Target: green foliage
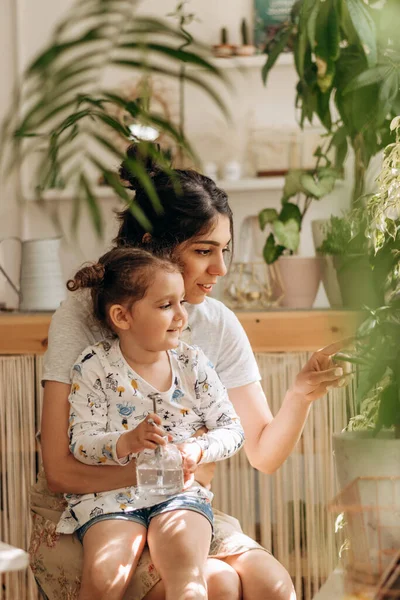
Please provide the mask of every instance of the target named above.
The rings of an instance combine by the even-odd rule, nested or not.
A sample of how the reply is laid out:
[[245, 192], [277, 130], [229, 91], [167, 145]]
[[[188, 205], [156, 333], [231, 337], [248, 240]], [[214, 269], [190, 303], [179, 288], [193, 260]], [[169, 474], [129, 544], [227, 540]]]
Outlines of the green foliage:
[[[299, 79], [297, 85], [296, 107], [299, 111], [300, 125], [317, 117], [331, 137], [332, 147], [336, 152], [335, 166], [343, 165], [348, 147], [352, 147], [355, 154], [353, 202], [357, 200], [363, 192], [365, 172], [372, 157], [386, 146], [390, 120], [400, 111], [400, 40], [395, 25], [400, 20], [400, 6], [397, 0], [387, 0], [382, 8], [375, 8], [373, 0], [299, 0], [292, 11], [291, 19], [283, 24], [266, 50], [268, 57], [261, 73], [265, 83], [279, 55], [289, 43], [293, 48], [295, 64]], [[330, 111], [334, 104], [339, 117], [334, 121]]]
[[379, 191], [369, 201], [366, 208], [366, 233], [372, 253], [371, 264], [374, 273], [380, 280], [385, 300], [383, 305], [369, 312], [368, 316], [358, 329], [354, 346], [351, 351], [338, 355], [337, 358], [348, 361], [358, 366], [359, 372], [359, 385], [357, 391], [357, 399], [361, 409], [360, 419], [351, 426], [362, 424], [370, 426], [372, 422], [377, 432], [382, 428], [395, 428], [396, 434], [400, 437], [400, 281], [399, 273], [400, 261], [400, 117], [392, 121], [392, 128], [396, 133], [396, 142], [387, 148], [379, 181]]
[[[286, 175], [281, 203], [282, 207], [279, 214], [275, 209], [267, 208], [262, 210], [258, 215], [260, 228], [263, 232], [266, 228], [270, 231], [264, 247], [263, 254], [266, 264], [272, 264], [285, 252], [292, 254], [297, 251], [300, 241], [300, 234], [303, 220], [312, 200], [319, 200], [333, 189], [336, 180], [341, 174], [329, 166], [319, 167], [312, 171], [292, 170]], [[296, 204], [290, 200], [294, 197], [298, 198]]]
[[247, 21], [246, 19], [242, 19], [241, 26], [241, 35], [242, 45], [247, 45], [250, 43], [249, 41], [248, 26]]
[[351, 212], [347, 213], [340, 217], [332, 215], [325, 229], [325, 236], [321, 246], [316, 250], [321, 254], [326, 254], [340, 256], [364, 254], [368, 252], [368, 239], [366, 235], [366, 222], [362, 212], [358, 210], [354, 210]]
[[[140, 17], [136, 14], [137, 0], [76, 0], [72, 8], [54, 30], [52, 37], [43, 50], [28, 66], [16, 91], [12, 106], [1, 127], [0, 167], [3, 174], [9, 174], [26, 160], [35, 156], [36, 166], [33, 175], [33, 185], [39, 200], [45, 190], [56, 184], [68, 188], [75, 196], [75, 207], [72, 226], [76, 228], [82, 201], [89, 207], [93, 225], [100, 236], [104, 228], [94, 188], [94, 181], [104, 179], [120, 199], [127, 204], [138, 219], [145, 224], [145, 217], [132, 202], [132, 197], [120, 183], [112, 170], [122, 159], [121, 142], [132, 142], [132, 135], [125, 121], [114, 116], [123, 113], [129, 116], [132, 122], [153, 127], [166, 134], [172, 143], [196, 159], [180, 128], [149, 109], [149, 99], [144, 88], [143, 97], [136, 101], [126, 100], [112, 90], [103, 87], [105, 69], [118, 67], [137, 79], [140, 74], [145, 80], [154, 75], [164, 75], [179, 81], [183, 78], [207, 93], [226, 115], [224, 105], [209, 78], [223, 80], [221, 73], [205, 57], [206, 49], [190, 37], [191, 51], [187, 50], [188, 35], [183, 27], [176, 28], [158, 19]], [[144, 156], [142, 161], [132, 161], [129, 166], [147, 188], [154, 202], [158, 202], [152, 184], [143, 167], [145, 160]], [[154, 155], [163, 169], [168, 167], [161, 152]], [[182, 74], [182, 65], [202, 67], [200, 72], [187, 70]], [[150, 146], [143, 145], [143, 154], [150, 150]]]

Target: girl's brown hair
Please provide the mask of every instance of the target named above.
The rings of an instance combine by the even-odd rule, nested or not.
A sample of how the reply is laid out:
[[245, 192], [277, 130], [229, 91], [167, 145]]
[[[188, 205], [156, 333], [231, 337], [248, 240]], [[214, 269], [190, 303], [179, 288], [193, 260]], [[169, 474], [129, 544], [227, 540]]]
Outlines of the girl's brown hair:
[[96, 318], [102, 325], [112, 329], [107, 309], [114, 304], [126, 304], [129, 309], [138, 301], [144, 297], [151, 282], [154, 278], [155, 272], [160, 269], [169, 272], [181, 272], [180, 266], [168, 258], [160, 257], [142, 249], [127, 248], [114, 248], [102, 256], [97, 263], [85, 265], [76, 273], [73, 279], [68, 280], [67, 285], [68, 290], [73, 291], [80, 289], [90, 288], [93, 305], [93, 311]]

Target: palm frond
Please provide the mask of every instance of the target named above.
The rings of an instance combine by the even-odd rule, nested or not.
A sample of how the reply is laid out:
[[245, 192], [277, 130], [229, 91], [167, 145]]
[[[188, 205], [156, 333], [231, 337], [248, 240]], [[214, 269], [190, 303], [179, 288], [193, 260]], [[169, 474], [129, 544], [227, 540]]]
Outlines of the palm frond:
[[[105, 69], [121, 67], [136, 75], [144, 74], [148, 77], [157, 74], [179, 81], [182, 76], [182, 65], [200, 68], [199, 73], [185, 69], [184, 79], [207, 93], [226, 116], [226, 109], [211, 80], [226, 82], [220, 71], [208, 60], [205, 47], [193, 40], [190, 50], [183, 47], [186, 39], [182, 31], [159, 19], [136, 16], [137, 0], [77, 0], [72, 8], [57, 26], [49, 42], [28, 66], [16, 91], [12, 106], [1, 127], [0, 168], [7, 173], [32, 156], [36, 157], [32, 186], [40, 196], [57, 181], [72, 191], [75, 196], [73, 223], [75, 227], [80, 215], [79, 202], [86, 203], [89, 209], [93, 225], [99, 235], [102, 230], [101, 218], [93, 184], [101, 175], [123, 202], [129, 203], [129, 195], [111, 174], [112, 168], [95, 156], [108, 156], [112, 161], [122, 160], [121, 148], [112, 136], [107, 136], [107, 131], [126, 141], [132, 139], [129, 127], [113, 115], [112, 107], [123, 110], [138, 122], [153, 126], [195, 159], [194, 153], [181, 131], [169, 120], [144, 108], [140, 103], [124, 99], [112, 89], [105, 89], [104, 80]], [[156, 206], [158, 201], [155, 191], [140, 162], [131, 161], [129, 168], [142, 182]], [[160, 153], [161, 168], [168, 168]], [[145, 224], [145, 216], [137, 214], [138, 218]]]

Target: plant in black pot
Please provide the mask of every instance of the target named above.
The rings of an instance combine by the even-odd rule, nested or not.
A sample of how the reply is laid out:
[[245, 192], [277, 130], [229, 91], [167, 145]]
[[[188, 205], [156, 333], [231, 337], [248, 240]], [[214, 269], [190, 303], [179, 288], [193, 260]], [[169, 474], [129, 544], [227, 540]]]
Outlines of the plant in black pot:
[[312, 202], [319, 200], [333, 190], [336, 179], [340, 176], [339, 172], [331, 167], [328, 160], [324, 166], [318, 166], [313, 170], [291, 170], [286, 176], [282, 199], [280, 212], [273, 208], [265, 208], [259, 214], [259, 223], [261, 230], [268, 233], [263, 250], [264, 259], [268, 265], [277, 264], [285, 293], [282, 300], [282, 305], [291, 308], [311, 308], [316, 296], [320, 280], [320, 259], [316, 257], [297, 257], [303, 220]]
[[373, 309], [383, 302], [383, 295], [380, 279], [379, 281], [380, 269], [374, 269], [374, 256], [371, 250], [371, 244], [367, 234], [367, 223], [365, 209], [359, 208], [348, 212], [339, 217], [332, 215], [325, 227], [323, 243], [316, 249], [319, 255], [332, 257], [339, 285], [343, 306], [347, 308], [356, 309], [366, 306]]

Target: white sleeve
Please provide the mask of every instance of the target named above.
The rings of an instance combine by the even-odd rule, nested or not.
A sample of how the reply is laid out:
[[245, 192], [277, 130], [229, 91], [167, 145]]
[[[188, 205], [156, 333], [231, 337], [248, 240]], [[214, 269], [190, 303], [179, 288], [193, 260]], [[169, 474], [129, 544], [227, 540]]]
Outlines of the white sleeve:
[[228, 458], [237, 452], [242, 446], [244, 442], [244, 432], [239, 419], [228, 397], [227, 391], [220, 380], [212, 365], [203, 352], [199, 349], [198, 360], [198, 392], [200, 396], [200, 409], [203, 414], [203, 419], [208, 432], [194, 439], [202, 447], [202, 455], [200, 463], [213, 462]]
[[89, 347], [79, 357], [72, 370], [72, 386], [69, 398], [70, 406], [70, 420], [69, 427], [70, 449], [75, 458], [83, 463], [93, 465], [124, 465], [129, 462], [129, 458], [118, 459], [116, 447], [121, 432], [107, 431], [107, 398], [104, 388], [104, 370], [96, 353], [96, 348]]
[[89, 322], [89, 315], [87, 307], [80, 301], [70, 294], [53, 315], [51, 321], [48, 336], [48, 346], [43, 361], [43, 369], [42, 382], [49, 380], [70, 384], [71, 382], [71, 370], [77, 357], [88, 346], [94, 344], [100, 340], [101, 336], [92, 330]]

